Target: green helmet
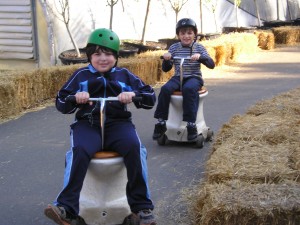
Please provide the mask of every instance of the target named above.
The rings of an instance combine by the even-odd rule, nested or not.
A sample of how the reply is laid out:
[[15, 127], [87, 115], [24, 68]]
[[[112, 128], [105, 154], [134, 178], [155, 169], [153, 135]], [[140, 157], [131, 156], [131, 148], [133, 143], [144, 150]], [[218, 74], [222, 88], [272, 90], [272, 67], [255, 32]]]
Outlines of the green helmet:
[[120, 43], [119, 37], [118, 37], [116, 33], [109, 29], [104, 28], [100, 28], [93, 31], [90, 35], [88, 39], [87, 44], [93, 44], [108, 48], [114, 51], [118, 54], [119, 53]]

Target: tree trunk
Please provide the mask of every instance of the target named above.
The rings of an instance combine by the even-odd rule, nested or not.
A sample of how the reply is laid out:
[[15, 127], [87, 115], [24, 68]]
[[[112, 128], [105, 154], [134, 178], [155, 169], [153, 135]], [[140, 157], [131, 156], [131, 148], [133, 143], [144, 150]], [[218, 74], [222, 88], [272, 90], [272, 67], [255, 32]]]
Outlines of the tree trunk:
[[65, 24], [66, 26], [67, 31], [70, 37], [72, 43], [76, 51], [77, 57], [80, 58], [81, 56], [80, 50], [79, 49], [75, 41], [71, 32], [70, 31], [68, 24]]
[[148, 0], [146, 11], [146, 13], [144, 21], [144, 25], [142, 34], [142, 38], [141, 41], [144, 46], [146, 44], [145, 37], [147, 22], [147, 20], [149, 12], [150, 4], [151, 0]]
[[113, 15], [113, 9], [114, 5], [113, 0], [111, 0], [110, 11], [110, 22], [109, 27], [112, 31], [112, 27]]
[[202, 13], [202, 0], [200, 0], [200, 32], [203, 33], [203, 23], [202, 16], [203, 18]]

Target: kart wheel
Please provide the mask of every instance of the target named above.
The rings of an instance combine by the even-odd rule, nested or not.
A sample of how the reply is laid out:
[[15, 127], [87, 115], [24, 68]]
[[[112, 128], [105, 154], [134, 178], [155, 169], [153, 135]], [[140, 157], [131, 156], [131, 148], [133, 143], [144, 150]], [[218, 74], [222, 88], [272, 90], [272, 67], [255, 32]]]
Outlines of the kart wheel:
[[167, 137], [164, 133], [160, 138], [157, 139], [157, 143], [162, 146], [166, 144], [167, 140]]
[[205, 141], [207, 142], [212, 141], [214, 133], [213, 131], [209, 129], [207, 133], [207, 137]]
[[196, 147], [199, 148], [203, 148], [204, 144], [204, 140], [205, 141], [203, 136], [201, 133], [197, 138], [196, 143]]

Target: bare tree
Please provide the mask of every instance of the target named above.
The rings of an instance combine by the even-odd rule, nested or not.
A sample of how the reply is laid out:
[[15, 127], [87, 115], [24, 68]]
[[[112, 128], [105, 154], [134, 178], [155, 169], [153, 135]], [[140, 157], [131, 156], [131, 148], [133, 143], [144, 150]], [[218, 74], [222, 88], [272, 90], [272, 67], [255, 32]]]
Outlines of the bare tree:
[[[48, 1], [45, 0], [45, 3], [49, 11], [51, 11], [52, 15], [53, 15], [58, 18], [58, 20], [62, 21], [64, 23], [73, 46], [76, 51], [76, 54], [78, 58], [81, 57], [81, 53], [80, 52], [77, 44], [70, 30], [70, 9], [69, 0], [58, 0], [59, 4], [58, 6], [54, 0], [53, 6], [52, 8]], [[55, 11], [54, 9], [55, 7]]]
[[147, 22], [149, 12], [150, 6], [150, 4], [151, 0], [148, 0], [147, 5], [146, 12], [145, 16], [143, 29], [141, 43], [145, 45], [146, 44], [145, 37]]
[[[114, 6], [118, 3], [119, 0], [107, 0], [108, 7], [109, 5], [110, 7], [110, 22], [109, 27], [112, 31], [113, 16], [113, 10]], [[123, 10], [124, 12], [124, 8], [123, 1], [121, 0]]]
[[189, 0], [169, 0], [169, 2], [171, 5], [171, 6], [175, 13], [175, 18], [177, 24], [178, 21], [178, 15], [182, 8], [188, 1]]

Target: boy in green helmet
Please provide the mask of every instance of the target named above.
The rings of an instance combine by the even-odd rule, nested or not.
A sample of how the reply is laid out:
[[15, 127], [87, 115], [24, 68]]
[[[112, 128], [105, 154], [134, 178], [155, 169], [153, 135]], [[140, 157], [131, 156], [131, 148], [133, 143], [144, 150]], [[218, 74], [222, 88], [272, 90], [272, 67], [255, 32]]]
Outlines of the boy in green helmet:
[[[141, 97], [142, 101], [134, 103], [137, 108], [151, 109], [155, 105], [156, 97], [154, 91], [151, 86], [147, 85], [139, 78], [126, 69], [117, 67], [118, 56], [120, 44], [118, 36], [111, 30], [102, 28], [92, 32], [89, 37], [86, 48], [87, 57], [90, 64], [75, 71], [58, 93], [56, 99], [56, 107], [62, 114], [68, 114], [76, 112], [75, 117], [75, 121], [71, 126], [71, 147], [66, 156], [66, 161], [64, 181], [64, 186], [55, 201], [44, 210], [45, 215], [60, 225], [86, 224], [83, 218], [79, 217], [79, 196], [90, 160], [92, 159], [96, 152], [103, 151], [103, 149], [116, 152], [123, 156], [125, 165], [127, 170], [128, 181], [126, 189], [126, 193], [128, 201], [132, 214], [124, 219], [124, 224], [156, 225], [152, 211], [154, 207], [151, 201], [147, 178], [147, 166], [146, 162], [147, 152], [138, 136], [132, 121], [131, 112], [127, 111], [127, 104], [132, 103], [132, 97]], [[89, 98], [108, 97], [111, 96], [117, 96], [119, 101], [110, 102], [106, 107], [105, 133], [104, 140], [102, 140], [100, 122], [100, 110], [99, 103], [95, 103], [89, 102]], [[72, 102], [66, 101], [68, 96], [75, 96], [77, 102]], [[104, 145], [102, 149], [102, 142]]]

